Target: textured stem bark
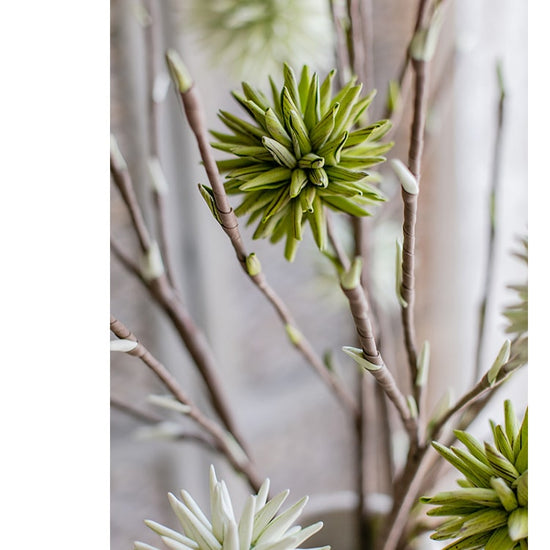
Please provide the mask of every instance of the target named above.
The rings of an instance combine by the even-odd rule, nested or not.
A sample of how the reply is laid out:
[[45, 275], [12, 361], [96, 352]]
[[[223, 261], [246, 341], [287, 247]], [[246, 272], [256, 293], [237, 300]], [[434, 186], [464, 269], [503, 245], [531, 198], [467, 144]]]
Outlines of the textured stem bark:
[[209, 434], [213, 437], [219, 447], [231, 465], [239, 472], [244, 474], [252, 489], [257, 492], [262, 482], [256, 473], [252, 463], [245, 452], [238, 454], [228, 441], [228, 434], [215, 422], [205, 416], [185, 393], [175, 378], [166, 368], [163, 364], [159, 362], [123, 323], [111, 316], [110, 323], [110, 330], [119, 338], [135, 341], [139, 344], [129, 354], [138, 357], [150, 368], [179, 402], [191, 408], [187, 415]]

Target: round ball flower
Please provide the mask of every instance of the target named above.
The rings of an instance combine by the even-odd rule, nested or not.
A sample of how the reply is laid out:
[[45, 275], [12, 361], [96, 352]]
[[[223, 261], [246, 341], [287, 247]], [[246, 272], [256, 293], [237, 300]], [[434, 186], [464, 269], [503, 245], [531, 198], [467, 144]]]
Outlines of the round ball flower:
[[299, 65], [308, 64], [323, 69], [333, 61], [333, 26], [328, 2], [311, 0], [187, 0], [185, 16], [189, 23], [189, 31], [196, 33], [202, 46], [214, 63], [225, 67], [240, 80], [245, 79], [257, 82], [280, 70], [282, 63], [291, 59]]
[[421, 501], [438, 506], [427, 513], [432, 516], [449, 516], [448, 520], [439, 526], [431, 538], [436, 540], [457, 539], [443, 550], [466, 550], [470, 549], [501, 550], [527, 550], [528, 522], [528, 430], [527, 411], [519, 428], [510, 400], [504, 403], [505, 417], [505, 426], [491, 424], [495, 445], [487, 443], [483, 445], [470, 434], [457, 430], [454, 435], [465, 445], [466, 450], [453, 447], [449, 449], [436, 443], [432, 444], [442, 456], [464, 475], [465, 479], [457, 481], [462, 488], [440, 493], [433, 497], [424, 497]]
[[[172, 550], [259, 550], [293, 550], [322, 528], [322, 521], [304, 528], [292, 525], [300, 515], [309, 498], [305, 497], [277, 516], [279, 510], [290, 492], [286, 490], [267, 501], [270, 485], [269, 478], [264, 482], [256, 495], [250, 495], [237, 522], [230, 497], [225, 482], [217, 480], [214, 468], [210, 468], [210, 500], [211, 516], [209, 520], [187, 491], [181, 491], [181, 501], [169, 493], [170, 504], [182, 527], [182, 532], [176, 531], [151, 520], [144, 521], [159, 536], [166, 546]], [[134, 545], [134, 550], [158, 550], [153, 546], [137, 541]], [[314, 550], [330, 550], [329, 546]]]
[[387, 159], [381, 155], [392, 147], [393, 143], [379, 143], [380, 138], [392, 127], [388, 120], [382, 120], [361, 128], [354, 129], [374, 97], [374, 92], [361, 99], [362, 85], [352, 80], [333, 96], [332, 92], [333, 70], [320, 84], [318, 76], [305, 65], [298, 82], [293, 69], [284, 65], [284, 85], [280, 89], [270, 78], [272, 100], [248, 83], [242, 83], [242, 93], [234, 92], [234, 97], [249, 115], [250, 120], [244, 120], [226, 111], [220, 111], [219, 117], [232, 133], [210, 132], [218, 141], [211, 146], [238, 157], [217, 162], [221, 173], [227, 173], [225, 187], [228, 194], [245, 194], [244, 201], [234, 210], [238, 216], [248, 215], [248, 224], [258, 222], [253, 238], [269, 238], [273, 243], [286, 238], [285, 257], [293, 261], [306, 221], [310, 226], [317, 246], [323, 251], [327, 245], [325, 207], [354, 216], [371, 215], [365, 208], [386, 199], [373, 184], [379, 181], [379, 175], [365, 171]]

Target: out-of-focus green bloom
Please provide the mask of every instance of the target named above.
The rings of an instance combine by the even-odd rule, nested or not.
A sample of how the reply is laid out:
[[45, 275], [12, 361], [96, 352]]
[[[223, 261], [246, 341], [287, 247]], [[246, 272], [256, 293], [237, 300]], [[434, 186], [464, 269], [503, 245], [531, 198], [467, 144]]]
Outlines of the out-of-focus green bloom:
[[221, 173], [227, 173], [225, 187], [228, 194], [245, 194], [244, 200], [235, 211], [237, 215], [249, 215], [248, 224], [259, 222], [253, 238], [270, 238], [273, 243], [286, 238], [285, 256], [289, 261], [293, 260], [306, 220], [310, 224], [316, 244], [323, 251], [326, 245], [326, 230], [325, 207], [356, 216], [365, 216], [371, 214], [363, 208], [384, 200], [383, 194], [371, 184], [380, 180], [378, 174], [365, 172], [371, 167], [386, 160], [382, 155], [392, 147], [393, 143], [380, 143], [379, 139], [390, 129], [391, 123], [385, 119], [359, 129], [353, 129], [373, 99], [374, 92], [360, 99], [362, 86], [353, 79], [333, 97], [332, 92], [333, 70], [321, 84], [317, 74], [304, 65], [299, 81], [290, 66], [284, 65], [284, 84], [281, 89], [271, 80], [272, 102], [260, 91], [246, 83], [242, 85], [243, 93], [234, 92], [234, 97], [252, 118], [248, 122], [224, 110], [218, 115], [232, 133], [228, 134], [212, 131], [212, 135], [218, 140], [212, 146], [238, 157], [217, 162]]
[[[524, 284], [512, 285], [508, 287], [517, 293], [517, 301], [506, 308], [503, 313], [504, 316], [507, 320], [506, 332], [513, 336], [512, 345], [512, 362], [518, 366], [526, 364], [528, 360], [528, 286], [527, 281]], [[515, 255], [527, 265], [528, 261], [528, 243], [527, 239], [522, 239], [523, 250]]]
[[279, 71], [283, 62], [292, 61], [298, 65], [308, 64], [320, 69], [327, 69], [332, 65], [333, 53], [333, 28], [328, 2], [316, 0], [186, 0], [185, 18], [189, 23], [189, 30], [197, 35], [201, 45], [209, 54], [215, 64], [227, 68], [239, 80], [243, 79], [258, 82]]
[[421, 501], [438, 506], [427, 513], [431, 516], [446, 516], [450, 518], [439, 526], [431, 538], [437, 540], [457, 539], [443, 550], [466, 550], [471, 549], [500, 550], [527, 550], [528, 522], [528, 423], [527, 410], [520, 426], [510, 401], [504, 403], [505, 421], [504, 426], [491, 424], [495, 444], [481, 443], [467, 432], [455, 431], [456, 438], [465, 445], [466, 450], [454, 447], [448, 448], [433, 442], [435, 449], [466, 478], [458, 481], [460, 488], [452, 491], [442, 492], [433, 497], [423, 497]]
[[[290, 492], [285, 490], [268, 501], [269, 479], [263, 483], [257, 495], [250, 495], [238, 520], [235, 516], [230, 496], [225, 483], [217, 480], [214, 468], [210, 469], [210, 519], [206, 516], [192, 497], [185, 491], [181, 492], [181, 501], [169, 493], [170, 504], [183, 528], [182, 532], [176, 531], [153, 521], [146, 520], [148, 527], [158, 534], [167, 547], [174, 550], [249, 550], [253, 548], [259, 550], [294, 550], [323, 527], [322, 521], [304, 528], [293, 525], [307, 503], [308, 498], [304, 497], [278, 516], [277, 514]], [[140, 542], [134, 542], [134, 550], [159, 550], [153, 546]], [[315, 550], [330, 550], [330, 546], [314, 549]]]

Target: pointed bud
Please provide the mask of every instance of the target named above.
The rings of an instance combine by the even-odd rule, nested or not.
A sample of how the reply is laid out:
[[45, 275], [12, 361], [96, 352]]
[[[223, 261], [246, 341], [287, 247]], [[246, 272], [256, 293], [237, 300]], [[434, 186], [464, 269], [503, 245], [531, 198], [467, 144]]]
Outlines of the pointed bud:
[[158, 278], [164, 274], [164, 267], [159, 247], [156, 241], [152, 241], [149, 248], [146, 253], [144, 253], [141, 259], [140, 266], [141, 273], [144, 279], [149, 282]]
[[183, 414], [188, 414], [191, 410], [190, 406], [182, 403], [171, 396], [167, 395], [149, 395], [147, 399], [150, 403], [161, 407], [179, 412]]
[[419, 387], [424, 387], [427, 381], [430, 361], [430, 345], [428, 341], [424, 341], [421, 351], [417, 359], [417, 370], [416, 385]]
[[361, 349], [348, 346], [345, 346], [341, 349], [356, 362], [360, 366], [365, 369], [369, 371], [375, 371], [381, 369], [383, 365], [377, 365], [369, 361], [365, 358]]
[[413, 419], [417, 419], [418, 417], [418, 408], [417, 403], [415, 399], [412, 395], [407, 395], [407, 405]]
[[352, 290], [356, 288], [360, 285], [362, 270], [362, 258], [358, 256], [354, 260], [351, 266], [348, 271], [344, 272], [340, 275], [340, 283], [343, 289], [348, 290]]
[[285, 324], [285, 330], [290, 340], [293, 345], [299, 345], [303, 337], [301, 333], [297, 328], [290, 324]]
[[491, 387], [496, 381], [499, 373], [501, 369], [508, 361], [510, 356], [511, 344], [510, 340], [506, 339], [499, 352], [493, 364], [489, 370], [487, 374], [487, 379]]
[[154, 191], [156, 194], [165, 196], [168, 192], [168, 185], [166, 181], [162, 167], [158, 158], [156, 157], [149, 158], [147, 163], [150, 179], [151, 184]]
[[397, 159], [392, 159], [390, 162], [391, 166], [393, 169], [403, 188], [406, 192], [412, 195], [417, 195], [419, 191], [418, 183], [415, 177], [408, 168], [401, 160]]
[[176, 50], [168, 49], [165, 55], [169, 71], [173, 81], [180, 93], [185, 93], [193, 86], [193, 81], [184, 63], [179, 54]]
[[123, 155], [122, 154], [118, 145], [118, 143], [114, 135], [111, 133], [110, 140], [110, 153], [111, 159], [115, 167], [119, 171], [123, 171], [127, 170], [127, 165]]
[[254, 252], [247, 256], [246, 261], [246, 266], [248, 274], [252, 277], [256, 276], [262, 271], [262, 267], [260, 261]]
[[110, 340], [110, 351], [114, 351], [127, 353], [133, 350], [137, 347], [138, 343], [139, 342], [131, 340], [125, 339], [121, 339], [117, 340]]

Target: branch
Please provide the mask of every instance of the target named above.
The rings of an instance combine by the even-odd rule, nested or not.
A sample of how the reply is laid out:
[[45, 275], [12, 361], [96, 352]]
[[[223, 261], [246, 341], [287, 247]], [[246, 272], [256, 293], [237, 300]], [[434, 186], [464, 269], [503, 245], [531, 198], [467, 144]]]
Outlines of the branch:
[[111, 316], [110, 323], [110, 330], [119, 338], [137, 342], [137, 346], [128, 353], [141, 359], [156, 375], [165, 386], [181, 404], [185, 405], [190, 408], [186, 414], [203, 429], [214, 438], [221, 451], [226, 457], [230, 464], [238, 471], [244, 474], [252, 488], [257, 491], [261, 485], [261, 481], [255, 471], [252, 463], [244, 451], [238, 452], [235, 445], [231, 444], [227, 433], [220, 425], [203, 415], [202, 413], [185, 393], [171, 373], [154, 357], [120, 321]]
[[[153, 274], [146, 274], [128, 258], [112, 240], [111, 248], [120, 261], [146, 286], [152, 296], [170, 318], [179, 335], [197, 367], [208, 389], [211, 402], [223, 423], [234, 436], [243, 448], [247, 449], [243, 438], [238, 430], [227, 402], [222, 385], [217, 374], [218, 370], [215, 359], [204, 334], [196, 325], [168, 280], [166, 275], [158, 265]], [[114, 179], [119, 182], [121, 191], [132, 217], [136, 221], [133, 226], [140, 237], [142, 247], [147, 242], [149, 247], [144, 250], [144, 255], [150, 251], [151, 241], [143, 220], [143, 216], [133, 189], [132, 181], [119, 150], [115, 148], [111, 153], [111, 169]]]
[[168, 231], [166, 211], [166, 184], [160, 161], [159, 132], [160, 134], [159, 102], [155, 95], [155, 87], [160, 71], [159, 63], [160, 57], [160, 40], [159, 25], [160, 17], [157, 0], [148, 0], [148, 9], [150, 16], [150, 22], [145, 28], [147, 85], [148, 101], [149, 170], [153, 185], [153, 199], [156, 217], [160, 251], [163, 257], [168, 278], [171, 284], [175, 288], [175, 278], [169, 246]]
[[236, 215], [231, 207], [209, 143], [204, 114], [199, 93], [175, 51], [168, 51], [167, 60], [179, 93], [189, 125], [195, 136], [199, 147], [200, 155], [207, 173], [208, 179], [212, 187], [215, 207], [222, 227], [229, 238], [241, 266], [250, 279], [259, 289], [269, 301], [282, 321], [293, 344], [297, 348], [326, 384], [333, 389], [336, 395], [351, 414], [355, 417], [360, 413], [353, 397], [338, 378], [326, 368], [323, 362], [317, 355], [308, 341], [303, 335], [299, 329], [287, 306], [268, 283], [266, 278], [260, 267], [250, 271], [246, 263], [249, 256], [246, 251], [239, 229]]
[[[150, 424], [160, 424], [165, 420], [157, 415], [141, 409], [117, 398], [111, 396], [110, 401], [111, 407], [125, 414], [138, 420], [144, 421]], [[185, 431], [183, 430], [172, 435], [172, 439], [176, 441], [192, 441], [197, 443], [209, 450], [213, 450], [222, 454], [223, 452], [217, 443], [201, 433], [193, 433]]]
[[491, 177], [491, 185], [489, 199], [488, 234], [488, 252], [486, 264], [483, 296], [479, 311], [479, 316], [478, 333], [476, 351], [476, 366], [474, 375], [477, 379], [481, 374], [482, 364], [482, 356], [484, 337], [486, 330], [486, 318], [487, 306], [491, 296], [492, 283], [496, 266], [495, 259], [496, 211], [498, 189], [499, 187], [502, 150], [503, 127], [505, 110], [505, 91], [502, 79], [500, 63], [497, 67], [497, 72], [499, 84], [499, 95], [497, 121], [496, 135], [493, 153], [493, 159]]

